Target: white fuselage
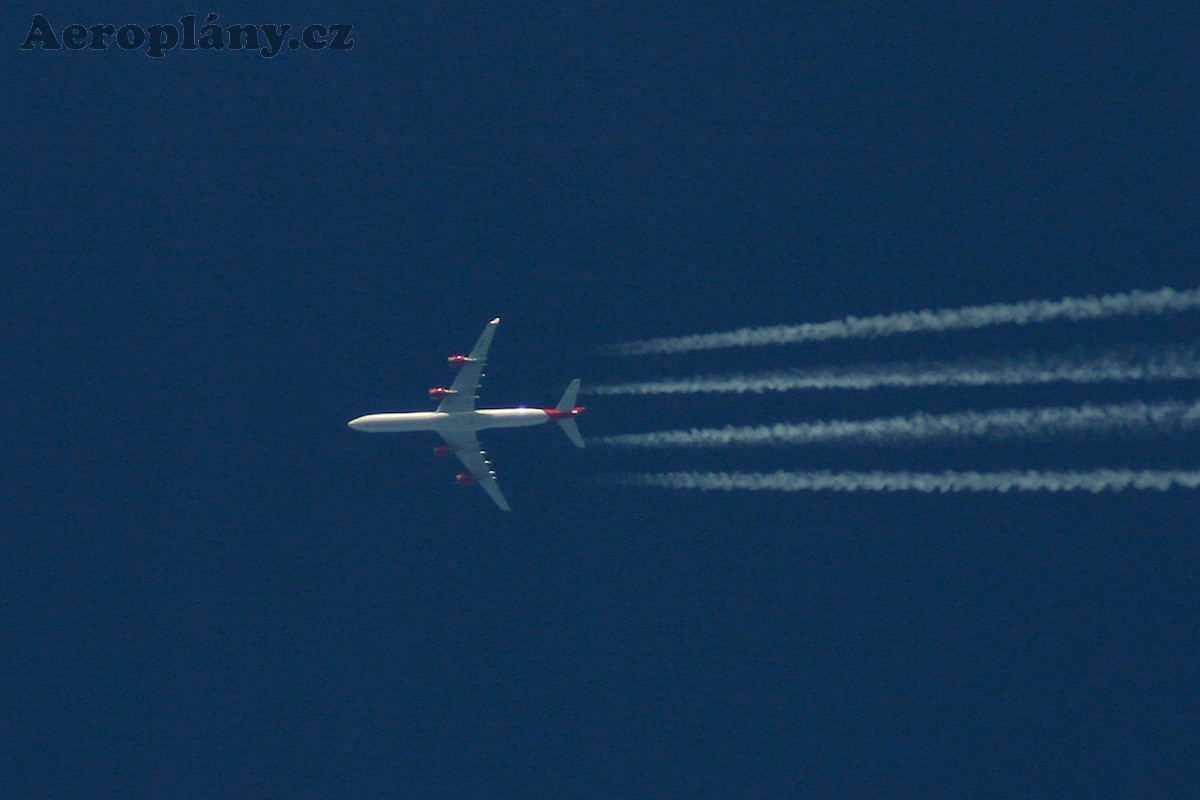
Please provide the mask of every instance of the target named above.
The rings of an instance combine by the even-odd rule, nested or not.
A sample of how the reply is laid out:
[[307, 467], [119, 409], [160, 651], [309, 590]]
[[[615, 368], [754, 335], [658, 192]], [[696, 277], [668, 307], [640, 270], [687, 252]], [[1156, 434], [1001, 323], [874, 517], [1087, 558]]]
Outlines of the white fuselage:
[[480, 430], [492, 428], [533, 426], [544, 423], [551, 418], [544, 410], [533, 408], [503, 408], [499, 409], [481, 409], [465, 412], [403, 412], [370, 414], [356, 418], [348, 423], [349, 428], [365, 432], [380, 433], [420, 431]]

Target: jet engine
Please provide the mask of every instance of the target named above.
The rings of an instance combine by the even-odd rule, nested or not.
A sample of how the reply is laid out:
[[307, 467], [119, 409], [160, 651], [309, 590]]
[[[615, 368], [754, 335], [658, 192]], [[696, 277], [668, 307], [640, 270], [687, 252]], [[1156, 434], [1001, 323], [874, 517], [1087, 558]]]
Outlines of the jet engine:
[[461, 355], [455, 355], [448, 357], [448, 364], [452, 367], [461, 367], [467, 364], [476, 363], [477, 359], [473, 359], [468, 356], [459, 354]]
[[456, 394], [458, 391], [442, 387], [432, 387], [428, 392], [430, 399], [441, 399], [449, 395]]
[[470, 486], [476, 483], [475, 478], [469, 474], [465, 473], [458, 473], [455, 478], [458, 485], [465, 487]]

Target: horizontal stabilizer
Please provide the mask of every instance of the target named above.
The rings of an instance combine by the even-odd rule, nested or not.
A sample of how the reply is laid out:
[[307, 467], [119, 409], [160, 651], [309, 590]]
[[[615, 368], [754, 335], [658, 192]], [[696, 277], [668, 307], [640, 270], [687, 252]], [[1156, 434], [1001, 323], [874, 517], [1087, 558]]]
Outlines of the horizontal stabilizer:
[[584, 449], [585, 445], [574, 419], [584, 408], [574, 406], [580, 389], [581, 379], [576, 378], [568, 386], [559, 402], [551, 414], [552, 418], [558, 423], [564, 432], [574, 445]]
[[574, 445], [580, 448], [584, 448], [585, 444], [579, 431], [574, 418], [568, 417], [557, 420], [557, 422], [564, 432]]
[[567, 413], [571, 412], [574, 407], [580, 388], [581, 379], [577, 378], [570, 383], [556, 407], [556, 411]]

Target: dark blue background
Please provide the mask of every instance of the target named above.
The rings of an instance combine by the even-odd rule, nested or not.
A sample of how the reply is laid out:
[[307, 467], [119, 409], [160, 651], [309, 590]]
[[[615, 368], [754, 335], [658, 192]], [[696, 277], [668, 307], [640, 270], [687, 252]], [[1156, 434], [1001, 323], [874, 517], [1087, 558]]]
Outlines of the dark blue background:
[[[0, 505], [0, 793], [7, 797], [930, 797], [1183, 797], [1198, 786], [1198, 513], [1193, 492], [1001, 496], [693, 494], [595, 486], [608, 470], [675, 468], [1195, 467], [1195, 440], [1082, 441], [921, 449], [650, 454], [576, 451], [553, 429], [487, 436], [515, 514], [499, 514], [479, 491], [459, 491], [424, 439], [355, 435], [344, 421], [366, 411], [425, 407], [424, 389], [448, 381], [443, 357], [467, 349], [489, 317], [503, 315], [483, 396], [491, 404], [551, 404], [572, 376], [594, 382], [670, 374], [1196, 340], [1194, 315], [652, 359], [605, 359], [594, 348], [609, 341], [913, 309], [1197, 284], [1200, 102], [1195, 58], [1200, 16], [1185, 3], [1154, 3], [1119, 13], [1062, 3], [954, 3], [404, 4], [336, 11], [314, 4], [42, 4], [5, 9], [3, 328], [4, 499]], [[1124, 398], [1195, 397], [1190, 385], [586, 400], [585, 434]], [[54, 24], [161, 23], [214, 10], [231, 23], [354, 23], [352, 52], [243, 53], [19, 52], [35, 10]]]

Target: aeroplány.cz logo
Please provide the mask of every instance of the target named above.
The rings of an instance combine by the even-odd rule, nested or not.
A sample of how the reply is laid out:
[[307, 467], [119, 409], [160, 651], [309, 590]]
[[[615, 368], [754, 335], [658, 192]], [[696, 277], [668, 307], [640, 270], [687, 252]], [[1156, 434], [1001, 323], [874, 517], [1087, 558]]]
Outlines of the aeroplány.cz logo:
[[233, 24], [223, 28], [217, 24], [219, 14], [211, 13], [204, 18], [204, 24], [198, 27], [196, 15], [179, 17], [179, 26], [173, 23], [152, 25], [144, 29], [136, 24], [115, 25], [111, 24], [69, 24], [57, 33], [44, 15], [36, 14], [20, 50], [32, 50], [39, 46], [44, 50], [108, 50], [110, 41], [120, 49], [129, 51], [146, 47], [146, 55], [159, 59], [169, 50], [235, 50], [258, 51], [263, 57], [271, 58], [277, 55], [285, 44], [292, 50], [351, 50], [355, 43], [350, 37], [353, 26], [349, 24], [307, 25], [294, 36], [287, 36], [294, 26], [286, 24]]

